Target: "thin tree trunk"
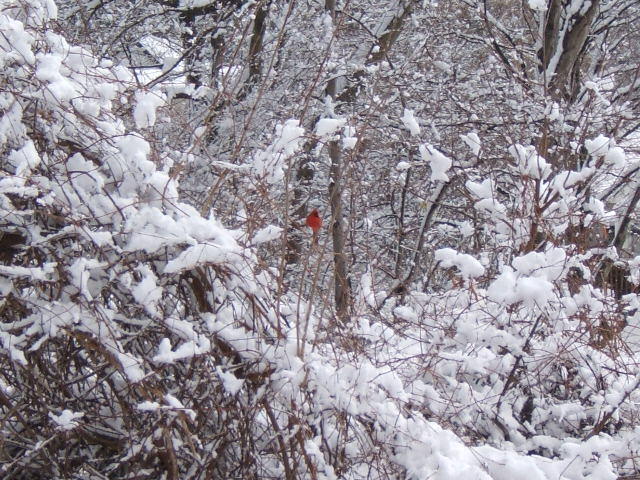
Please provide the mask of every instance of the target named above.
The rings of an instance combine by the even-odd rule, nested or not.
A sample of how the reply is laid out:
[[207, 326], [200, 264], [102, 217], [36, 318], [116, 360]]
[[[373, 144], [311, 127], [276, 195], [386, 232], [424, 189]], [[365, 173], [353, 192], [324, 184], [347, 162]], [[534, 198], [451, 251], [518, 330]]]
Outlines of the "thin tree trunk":
[[570, 5], [562, 5], [561, 0], [551, 0], [545, 21], [543, 44], [539, 57], [546, 74], [551, 96], [563, 97], [570, 101], [574, 101], [579, 84], [581, 59], [586, 55], [585, 47], [592, 23], [599, 8], [600, 0], [591, 0], [590, 6], [583, 12], [578, 12], [568, 17]]
[[[331, 211], [331, 230], [333, 250], [334, 272], [334, 295], [336, 314], [340, 321], [344, 322], [348, 319], [351, 297], [345, 248], [345, 233], [342, 202], [343, 186], [342, 182], [344, 165], [341, 147], [338, 141], [331, 141], [328, 146], [329, 155], [331, 162], [330, 173], [329, 196]], [[332, 103], [336, 100], [338, 93], [337, 79], [333, 78], [328, 82], [326, 93], [331, 99]], [[326, 0], [325, 9], [335, 21], [335, 11], [336, 5], [335, 0]]]
[[340, 144], [335, 140], [329, 143], [329, 155], [331, 160], [329, 192], [332, 222], [331, 227], [334, 267], [334, 293], [336, 308], [336, 314], [341, 321], [345, 321], [348, 317], [351, 300], [351, 295], [345, 249], [345, 233], [342, 204], [342, 196], [343, 186], [342, 182], [343, 160]]
[[256, 9], [252, 34], [250, 41], [249, 52], [249, 82], [258, 81], [262, 68], [262, 53], [265, 30], [265, 24], [270, 6], [270, 2], [267, 2]]

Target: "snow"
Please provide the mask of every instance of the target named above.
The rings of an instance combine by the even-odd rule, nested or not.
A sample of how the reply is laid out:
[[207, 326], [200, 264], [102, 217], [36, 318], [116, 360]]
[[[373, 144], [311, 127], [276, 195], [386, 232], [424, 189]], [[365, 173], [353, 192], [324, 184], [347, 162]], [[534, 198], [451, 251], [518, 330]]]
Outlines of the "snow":
[[180, 0], [180, 6], [184, 8], [193, 8], [204, 7], [214, 3], [214, 0]]
[[167, 405], [162, 405], [155, 401], [151, 401], [147, 400], [139, 403], [136, 405], [136, 409], [143, 412], [172, 411], [179, 411], [188, 415], [193, 422], [197, 416], [195, 411], [184, 407], [183, 403], [174, 396], [170, 394], [166, 394], [163, 399]]
[[41, 160], [39, 155], [35, 148], [33, 141], [29, 140], [18, 150], [13, 151], [8, 155], [8, 159], [15, 167], [15, 175], [19, 177], [28, 175], [32, 169], [36, 168], [40, 164]]
[[12, 266], [0, 265], [0, 275], [15, 277], [28, 277], [34, 280], [45, 281], [52, 279], [57, 263], [53, 262], [44, 264], [42, 267], [32, 267]]
[[417, 120], [414, 115], [414, 111], [409, 109], [405, 108], [401, 120], [403, 124], [410, 132], [412, 136], [420, 135], [421, 130]]
[[460, 136], [463, 141], [471, 150], [474, 155], [477, 156], [479, 155], [481, 148], [481, 142], [479, 136], [475, 132], [471, 132]]
[[443, 72], [448, 74], [452, 74], [453, 73], [453, 69], [450, 64], [444, 61], [440, 60], [434, 60], [433, 63], [434, 67]]
[[237, 259], [238, 250], [223, 248], [219, 245], [213, 244], [199, 244], [188, 248], [178, 255], [178, 257], [168, 262], [164, 269], [164, 273], [175, 273], [186, 270], [190, 270], [199, 265], [234, 263]]
[[623, 168], [626, 164], [626, 156], [624, 151], [622, 148], [615, 146], [617, 147], [611, 147], [605, 156], [605, 160], [608, 164], [612, 165], [617, 168]]
[[145, 373], [142, 367], [143, 362], [138, 358], [128, 353], [120, 351], [114, 347], [110, 349], [111, 353], [115, 355], [128, 381], [132, 383], [137, 383], [141, 381], [145, 378]]
[[255, 233], [251, 241], [251, 244], [256, 245], [269, 242], [274, 240], [278, 240], [281, 236], [283, 229], [272, 225], [269, 225]]
[[[289, 119], [283, 124], [277, 124], [273, 142], [265, 149], [255, 154], [251, 166], [255, 176], [269, 184], [275, 184], [283, 180], [285, 175], [286, 161], [300, 150], [305, 130], [300, 125], [299, 119]], [[333, 127], [338, 128], [343, 124], [337, 125], [331, 121], [324, 126], [329, 130]]]
[[584, 83], [584, 87], [589, 90], [593, 90], [594, 92], [598, 92], [598, 84], [592, 81], [587, 81], [585, 82]]
[[[116, 139], [115, 143], [120, 151], [122, 157], [126, 162], [131, 172], [135, 174], [139, 172], [146, 176], [152, 174], [156, 169], [154, 163], [147, 159], [151, 151], [151, 147], [147, 141], [137, 134], [125, 135]], [[134, 188], [132, 185], [130, 188]]]
[[437, 181], [448, 182], [449, 178], [447, 174], [452, 165], [452, 161], [430, 144], [419, 145], [419, 151], [424, 161], [430, 164], [431, 170], [431, 181]]
[[505, 267], [504, 271], [492, 282], [487, 291], [488, 297], [495, 302], [510, 305], [521, 302], [528, 306], [543, 306], [552, 301], [555, 297], [553, 284], [545, 278], [520, 275], [507, 267]]
[[231, 232], [223, 227], [213, 218], [206, 219], [200, 216], [192, 207], [179, 203], [177, 211], [180, 215], [169, 212], [165, 213], [158, 207], [141, 207], [127, 218], [125, 228], [130, 234], [128, 243], [125, 247], [125, 251], [143, 250], [150, 253], [155, 252], [165, 246], [187, 244], [192, 246], [180, 252], [180, 259], [176, 258], [171, 264], [170, 271], [175, 271], [194, 266], [200, 261], [204, 263], [213, 262], [217, 257], [221, 261], [227, 261], [232, 254], [240, 253], [241, 249]]
[[158, 279], [154, 272], [147, 266], [139, 266], [137, 270], [141, 275], [143, 279], [130, 289], [134, 298], [139, 304], [143, 305], [146, 311], [153, 316], [160, 315], [157, 306], [162, 298], [163, 290], [157, 284]]
[[528, 4], [531, 9], [534, 10], [538, 11], [543, 12], [547, 10], [547, 0], [528, 0]]
[[74, 412], [68, 409], [65, 409], [58, 415], [50, 411], [48, 415], [58, 429], [66, 431], [71, 430], [79, 426], [79, 422], [77, 420], [83, 418], [85, 414], [82, 412]]
[[320, 137], [324, 138], [333, 136], [340, 128], [345, 127], [346, 123], [346, 119], [342, 118], [322, 118], [317, 122], [316, 127], [315, 133]]
[[553, 102], [548, 108], [548, 119], [553, 122], [554, 121], [562, 119], [562, 113], [561, 113], [559, 104], [557, 102]]
[[180, 410], [187, 414], [193, 422], [195, 420], [196, 414], [193, 410], [185, 408], [183, 404], [179, 399], [169, 393], [164, 396], [164, 400], [167, 404], [169, 408], [176, 410]]
[[40, 80], [48, 83], [47, 88], [44, 93], [46, 98], [50, 98], [53, 101], [65, 101], [81, 95], [81, 92], [77, 89], [75, 84], [65, 76], [60, 73], [63, 59], [58, 53], [51, 54], [37, 54], [37, 64], [36, 77]]
[[508, 151], [515, 158], [520, 173], [530, 178], [543, 180], [548, 178], [551, 174], [551, 168], [543, 157], [538, 154], [534, 146], [525, 147], [521, 145], [516, 145], [509, 147]]
[[156, 402], [150, 401], [143, 401], [136, 406], [137, 409], [143, 411], [155, 411], [161, 408], [162, 408], [160, 404]]
[[407, 306], [399, 306], [394, 309], [394, 315], [404, 320], [409, 321], [417, 321], [418, 317], [414, 310]]
[[550, 281], [554, 281], [559, 279], [563, 273], [566, 267], [566, 252], [560, 248], [552, 248], [544, 252], [530, 252], [525, 255], [514, 258], [511, 265], [522, 275], [534, 275], [539, 277], [543, 277]]
[[585, 140], [584, 145], [590, 155], [601, 156], [605, 155], [607, 153], [611, 140], [607, 137], [601, 134], [595, 138]]
[[615, 145], [614, 140], [602, 135], [598, 135], [596, 138], [585, 140], [584, 145], [590, 155], [597, 158], [603, 157], [606, 163], [616, 168], [623, 168], [626, 164], [626, 156], [623, 149]]
[[71, 276], [72, 283], [89, 302], [94, 298], [89, 288], [89, 281], [92, 269], [97, 269], [106, 266], [105, 263], [92, 259], [82, 257], [75, 260], [69, 268], [69, 272]]
[[0, 37], [0, 50], [9, 53], [4, 55], [0, 56], [0, 67], [5, 68], [6, 65], [15, 61], [20, 64], [25, 63], [30, 65], [35, 63], [36, 60], [31, 48], [34, 41], [33, 35], [25, 31], [22, 22], [11, 18], [6, 15], [0, 15], [0, 29], [3, 33]]
[[358, 140], [355, 127], [350, 126], [345, 124], [343, 131], [343, 138], [342, 140], [343, 144], [343, 148], [347, 149], [347, 150], [355, 148]]
[[136, 102], [133, 113], [134, 119], [137, 127], [140, 128], [153, 127], [156, 121], [156, 109], [165, 104], [165, 96], [160, 92], [149, 91], [151, 92], [136, 92]]
[[466, 238], [471, 236], [475, 233], [475, 229], [471, 223], [472, 222], [466, 221], [461, 223], [459, 227], [461, 235]]
[[216, 371], [222, 383], [223, 387], [228, 394], [232, 395], [236, 395], [242, 388], [244, 384], [244, 380], [239, 379], [232, 373], [227, 371], [223, 371], [221, 367], [217, 365]]
[[[331, 275], [327, 256], [307, 256], [318, 277], [294, 277], [286, 286], [277, 269], [282, 234], [279, 212], [290, 205], [289, 186], [306, 139], [300, 120], [275, 115], [262, 122], [268, 102], [254, 113], [260, 134], [247, 129], [249, 139], [232, 159], [214, 142], [209, 166], [233, 173], [239, 191], [223, 192], [213, 209], [226, 217], [202, 216], [197, 208], [182, 201], [177, 181], [169, 172], [175, 161], [200, 162], [203, 127], [185, 135], [185, 146], [167, 145], [154, 127], [158, 109], [168, 107], [163, 85], [151, 91], [138, 88], [126, 69], [98, 60], [47, 29], [44, 20], [56, 14], [52, 1], [29, 0], [19, 9], [2, 0], [0, 59], [9, 88], [0, 93], [0, 140], [8, 162], [0, 182], [1, 231], [25, 233], [27, 238], [14, 263], [0, 265], [0, 311], [14, 315], [0, 322], [0, 355], [14, 364], [0, 380], [0, 390], [10, 399], [32, 394], [11, 373], [43, 363], [70, 383], [65, 391], [22, 405], [28, 419], [38, 419], [37, 405], [49, 405], [42, 429], [25, 427], [17, 416], [14, 430], [28, 434], [22, 460], [51, 438], [71, 437], [78, 426], [115, 429], [122, 437], [122, 455], [112, 456], [127, 469], [127, 459], [157, 447], [156, 440], [171, 441], [178, 460], [200, 458], [209, 438], [190, 427], [203, 391], [216, 406], [227, 400], [236, 405], [248, 439], [261, 449], [269, 477], [282, 477], [281, 454], [262, 441], [284, 435], [294, 441], [300, 469], [310, 457], [319, 478], [336, 478], [326, 451], [340, 451], [348, 478], [385, 478], [389, 473], [415, 479], [613, 479], [622, 459], [634, 458], [639, 430], [623, 421], [636, 417], [638, 380], [635, 353], [596, 347], [598, 322], [624, 311], [630, 324], [637, 323], [638, 296], [631, 294], [620, 300], [589, 283], [596, 255], [613, 253], [575, 247], [562, 234], [568, 226], [587, 225], [618, 214], [595, 194], [627, 165], [626, 152], [603, 134], [586, 141], [585, 148], [604, 164], [560, 172], [532, 145], [514, 145], [508, 150], [514, 162], [501, 162], [499, 172], [473, 160], [456, 171], [456, 192], [440, 204], [457, 209], [455, 218], [437, 218], [434, 229], [419, 233], [417, 224], [406, 239], [425, 234], [424, 257], [435, 259], [410, 282], [403, 282], [402, 265], [414, 266], [408, 256], [396, 271], [383, 250], [376, 229], [385, 209], [360, 210], [354, 202], [354, 256], [366, 238], [371, 252], [353, 259], [351, 275], [355, 296], [349, 318], [337, 336], [326, 295]], [[356, 128], [368, 128], [356, 114], [349, 118], [320, 118], [312, 140], [341, 141], [345, 150], [357, 146]], [[398, 118], [390, 114], [385, 121], [404, 149], [395, 149], [384, 166], [397, 179], [414, 163], [400, 159], [416, 140], [398, 132]], [[431, 144], [419, 145], [420, 159], [430, 165], [430, 181], [448, 182], [453, 161]], [[450, 149], [494, 158], [491, 144], [472, 132], [454, 139]], [[246, 231], [247, 205], [255, 199], [274, 206]], [[159, 429], [130, 430], [123, 412], [135, 409]], [[413, 110], [404, 109], [401, 126], [413, 137], [422, 134]], [[532, 214], [549, 241], [528, 250]], [[615, 426], [585, 441], [590, 428], [611, 411]], [[444, 184], [423, 194], [424, 184], [413, 185], [422, 199], [436, 199]], [[584, 285], [570, 286], [567, 280], [571, 268], [579, 269]], [[318, 183], [326, 181], [325, 157], [315, 162]], [[394, 17], [390, 9], [373, 31], [382, 33]], [[346, 77], [345, 62], [330, 58], [337, 72]], [[632, 277], [638, 279], [639, 257], [630, 263]], [[593, 179], [586, 200], [578, 186]], [[529, 419], [520, 415], [529, 399], [533, 406]], [[238, 112], [225, 112], [225, 122], [232, 126]], [[184, 1], [181, 5], [210, 5], [209, 0]], [[544, 2], [528, 1], [531, 8], [544, 11]], [[452, 71], [449, 63], [434, 61], [434, 67]], [[446, 284], [452, 272], [466, 281]], [[237, 428], [220, 417], [220, 430]], [[16, 11], [25, 17], [23, 23], [10, 18]], [[202, 299], [191, 285], [200, 280]], [[551, 106], [548, 116], [562, 123]], [[321, 20], [333, 31], [329, 14]], [[393, 286], [408, 286], [397, 296]], [[224, 222], [242, 225], [231, 231]]]
[[489, 199], [493, 197], [494, 188], [491, 179], [486, 179], [479, 183], [468, 180], [465, 184], [466, 188], [477, 197], [481, 199]]
[[373, 279], [370, 269], [362, 275], [360, 279], [358, 295], [361, 301], [363, 301], [368, 305], [374, 309], [377, 305], [375, 293], [372, 287], [373, 285]]
[[194, 341], [190, 340], [181, 344], [177, 349], [173, 350], [170, 339], [165, 337], [162, 340], [158, 348], [157, 354], [153, 357], [153, 361], [160, 364], [172, 364], [178, 361], [192, 358], [192, 357], [206, 353], [210, 350], [210, 344], [206, 341], [201, 345]]
[[28, 364], [27, 360], [21, 348], [20, 341], [17, 337], [8, 332], [0, 331], [0, 344], [2, 347], [3, 353], [8, 352], [10, 360], [19, 364], [23, 366], [27, 366]]
[[435, 251], [434, 256], [435, 260], [439, 262], [443, 268], [457, 267], [464, 279], [479, 277], [483, 275], [485, 271], [484, 267], [480, 263], [480, 262], [470, 255], [466, 254], [461, 254], [450, 248], [443, 248]]

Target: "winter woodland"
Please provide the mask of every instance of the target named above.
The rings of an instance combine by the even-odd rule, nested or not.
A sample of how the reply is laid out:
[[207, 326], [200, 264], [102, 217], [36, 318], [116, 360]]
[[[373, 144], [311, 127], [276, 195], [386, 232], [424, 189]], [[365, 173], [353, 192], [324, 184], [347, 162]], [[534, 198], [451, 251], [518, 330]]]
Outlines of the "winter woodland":
[[[640, 478], [640, 4], [633, 0], [0, 0], [0, 477], [7, 479], [270, 479], [607, 480]], [[304, 219], [315, 208], [324, 220], [316, 240]]]

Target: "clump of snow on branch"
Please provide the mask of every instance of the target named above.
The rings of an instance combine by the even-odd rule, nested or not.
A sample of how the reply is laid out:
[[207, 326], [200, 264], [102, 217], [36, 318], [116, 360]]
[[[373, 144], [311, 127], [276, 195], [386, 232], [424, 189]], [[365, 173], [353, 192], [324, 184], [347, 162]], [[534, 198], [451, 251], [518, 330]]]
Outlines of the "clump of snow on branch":
[[414, 115], [414, 111], [409, 109], [405, 108], [401, 120], [403, 124], [410, 132], [412, 136], [420, 135], [421, 130], [418, 122]]
[[136, 92], [136, 104], [133, 112], [135, 123], [138, 128], [144, 128], [154, 126], [156, 122], [156, 112], [157, 108], [165, 104], [164, 93], [151, 91], [149, 92]]
[[423, 160], [429, 164], [431, 168], [431, 181], [437, 181], [448, 182], [449, 178], [447, 174], [452, 165], [452, 160], [443, 154], [430, 144], [419, 145], [419, 151]]
[[269, 184], [275, 184], [281, 181], [284, 177], [287, 166], [287, 160], [300, 149], [305, 131], [300, 125], [299, 120], [291, 119], [282, 124], [277, 126], [273, 142], [268, 148], [255, 154], [252, 163], [252, 169], [254, 173], [258, 178], [263, 179]]
[[68, 409], [65, 409], [58, 415], [52, 412], [49, 412], [49, 418], [55, 423], [57, 428], [61, 430], [72, 430], [80, 425], [79, 424], [78, 420], [84, 417], [84, 412], [74, 412]]
[[346, 127], [346, 119], [342, 118], [322, 118], [317, 122], [315, 132], [319, 137], [325, 138], [329, 138], [333, 136], [340, 128]]
[[461, 254], [450, 248], [442, 248], [444, 249], [439, 249], [434, 252], [434, 259], [439, 262], [443, 268], [456, 267], [464, 278], [473, 278], [481, 276], [485, 273], [485, 270], [481, 263], [470, 255], [466, 254]]

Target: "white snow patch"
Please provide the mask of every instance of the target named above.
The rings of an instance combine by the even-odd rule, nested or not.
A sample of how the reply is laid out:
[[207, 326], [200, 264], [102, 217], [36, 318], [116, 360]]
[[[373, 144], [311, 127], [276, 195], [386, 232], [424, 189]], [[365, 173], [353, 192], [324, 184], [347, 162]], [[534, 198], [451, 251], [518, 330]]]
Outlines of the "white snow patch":
[[481, 148], [481, 142], [479, 136], [475, 132], [471, 132], [467, 134], [460, 136], [463, 141], [471, 150], [475, 156], [479, 155]]
[[174, 396], [170, 394], [165, 394], [164, 399], [170, 409], [175, 409], [180, 410], [187, 414], [191, 418], [192, 422], [196, 417], [196, 413], [191, 409], [186, 408], [181, 401]]
[[161, 300], [163, 291], [162, 288], [157, 285], [157, 278], [154, 272], [147, 266], [143, 265], [137, 269], [142, 276], [142, 280], [137, 284], [131, 288], [131, 292], [135, 300], [144, 307], [147, 312], [153, 316], [157, 316], [159, 314], [157, 306], [158, 302]]
[[615, 167], [620, 168], [625, 166], [626, 162], [626, 156], [624, 151], [622, 148], [615, 146], [610, 149], [605, 156], [605, 161], [609, 164], [613, 165]]
[[231, 263], [236, 258], [232, 251], [215, 244], [199, 244], [188, 248], [180, 254], [177, 258], [172, 260], [167, 263], [164, 269], [164, 273], [176, 273], [180, 271], [192, 269], [199, 265], [208, 264], [218, 264]]
[[0, 57], [0, 68], [9, 63], [16, 62], [20, 64], [35, 64], [35, 57], [31, 49], [34, 39], [32, 35], [24, 30], [24, 26], [22, 22], [11, 18], [6, 15], [0, 15], [0, 31], [2, 31], [2, 35], [0, 35], [0, 50], [6, 53]]
[[493, 193], [494, 189], [491, 179], [487, 178], [480, 183], [472, 182], [474, 181], [468, 180], [465, 184], [466, 188], [477, 197], [481, 199], [489, 199], [493, 197]]
[[78, 420], [84, 416], [84, 412], [74, 412], [68, 409], [64, 409], [59, 415], [54, 414], [53, 412], [49, 412], [48, 416], [56, 425], [56, 429], [68, 431], [73, 429], [79, 426]]
[[434, 255], [436, 261], [440, 262], [441, 266], [444, 268], [456, 267], [464, 278], [473, 278], [478, 277], [484, 274], [485, 270], [481, 263], [473, 257], [471, 255], [459, 253], [453, 249], [449, 248], [437, 249]]
[[519, 172], [524, 176], [525, 176], [535, 179], [545, 180], [551, 173], [551, 168], [543, 157], [539, 155], [533, 146], [524, 147], [521, 145], [517, 144], [508, 148], [508, 152], [513, 156], [516, 161]]
[[584, 143], [585, 147], [590, 155], [597, 156], [604, 156], [608, 151], [611, 140], [603, 135], [599, 135], [599, 136], [593, 139], [587, 140]]
[[431, 170], [431, 181], [441, 181], [446, 182], [450, 180], [447, 174], [446, 174], [452, 165], [452, 160], [447, 157], [429, 144], [419, 145], [419, 151], [424, 161], [430, 164]]
[[153, 126], [156, 121], [156, 109], [165, 104], [164, 94], [152, 91], [150, 92], [136, 92], [136, 105], [133, 112], [135, 123], [138, 128], [144, 128]]
[[343, 147], [346, 149], [352, 149], [356, 146], [358, 139], [356, 136], [356, 128], [348, 125], [345, 125], [343, 132]]
[[421, 130], [417, 120], [414, 115], [414, 110], [406, 109], [405, 107], [403, 117], [402, 115], [401, 120], [406, 128], [409, 130], [412, 136], [420, 135]]
[[279, 239], [283, 230], [283, 228], [272, 225], [268, 225], [268, 226], [258, 231], [253, 237], [251, 242], [254, 246], [260, 244]]
[[232, 373], [223, 371], [220, 366], [216, 366], [216, 371], [221, 381], [224, 388], [230, 395], [234, 395], [238, 393], [244, 385], [244, 380], [239, 379]]
[[156, 402], [147, 400], [140, 403], [136, 406], [137, 409], [143, 411], [153, 411], [157, 410], [161, 408], [160, 404]]
[[283, 124], [276, 127], [275, 139], [273, 143], [264, 150], [256, 153], [251, 166], [252, 169], [259, 178], [263, 178], [267, 183], [272, 184], [278, 183], [284, 179], [285, 161], [300, 149], [304, 133], [304, 128], [300, 127], [299, 120], [293, 119], [289, 119]]
[[200, 345], [196, 341], [190, 340], [183, 343], [175, 350], [172, 350], [172, 346], [170, 340], [167, 338], [163, 338], [158, 348], [158, 353], [153, 357], [153, 361], [157, 363], [172, 364], [177, 361], [191, 358], [197, 355], [207, 353], [210, 349], [210, 342], [203, 338], [198, 339], [203, 340]]
[[339, 129], [345, 126], [347, 120], [343, 118], [323, 118], [318, 121], [316, 128], [316, 134], [321, 137], [328, 137], [333, 135]]
[[536, 305], [542, 307], [553, 299], [554, 291], [553, 284], [544, 278], [521, 276], [517, 274], [509, 267], [505, 267], [505, 270], [492, 282], [487, 291], [489, 298], [494, 301], [500, 303], [512, 304], [522, 302], [527, 306], [531, 306]]
[[28, 140], [19, 150], [13, 150], [8, 156], [8, 160], [16, 167], [15, 174], [17, 176], [25, 176], [29, 174], [33, 168], [37, 167], [40, 164], [41, 160], [39, 155], [32, 140]]
[[90, 271], [93, 269], [105, 267], [107, 263], [93, 259], [89, 259], [82, 257], [75, 260], [73, 264], [68, 269], [72, 279], [72, 283], [87, 300], [91, 301], [93, 297], [88, 287], [88, 283], [90, 276]]
[[528, 4], [531, 9], [534, 10], [538, 11], [543, 12], [547, 10], [547, 0], [528, 0]]

